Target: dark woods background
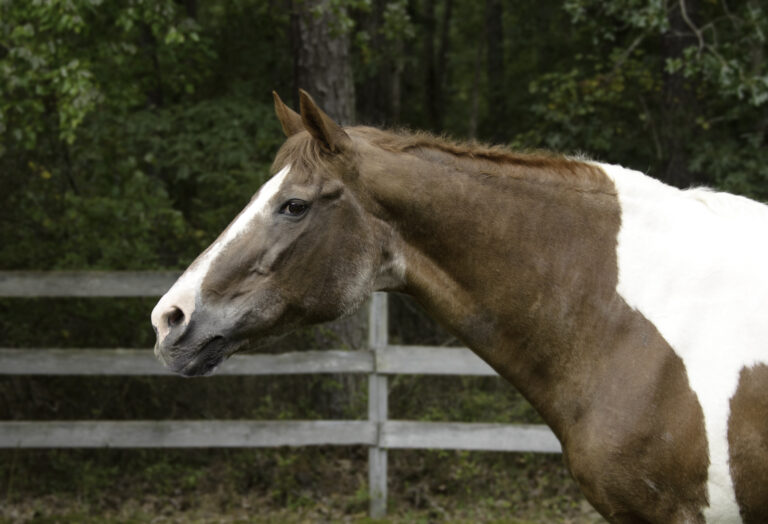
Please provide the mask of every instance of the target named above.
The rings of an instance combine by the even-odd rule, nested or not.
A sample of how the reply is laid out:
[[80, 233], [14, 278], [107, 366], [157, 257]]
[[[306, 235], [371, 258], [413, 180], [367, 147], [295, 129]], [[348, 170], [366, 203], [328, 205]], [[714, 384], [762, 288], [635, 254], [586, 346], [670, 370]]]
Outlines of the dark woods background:
[[[267, 177], [272, 157], [284, 138], [271, 108], [273, 88], [295, 108], [297, 87], [305, 88], [340, 122], [423, 129], [459, 138], [576, 153], [642, 170], [677, 186], [706, 185], [768, 200], [768, 12], [760, 0], [321, 0], [54, 0], [35, 2], [0, 0], [0, 269], [182, 269], [217, 236]], [[0, 379], [0, 415], [3, 419], [174, 418], [365, 418], [365, 384], [353, 377], [212, 378], [208, 380], [4, 377]], [[251, 493], [263, 488], [277, 505], [301, 499], [323, 469], [351, 481], [351, 494], [363, 480], [350, 464], [365, 464], [362, 451], [312, 452], [200, 452], [2, 452], [0, 486], [8, 497], [73, 489], [83, 498], [133, 471], [156, 492], [201, 491], [212, 474], [228, 493]], [[0, 347], [150, 347], [154, 338], [147, 319], [154, 300], [0, 300]], [[392, 453], [394, 494], [414, 508], [439, 506], [435, 497], [496, 489], [506, 501], [517, 488], [494, 474], [520, 470], [534, 482], [565, 475], [545, 459], [468, 455], [451, 463], [438, 454]], [[491, 379], [418, 379], [399, 377], [392, 382], [392, 418], [505, 421], [536, 421], [536, 417], [509, 386]], [[392, 337], [394, 341], [445, 344], [453, 341], [425, 320], [411, 303], [394, 298]], [[361, 327], [352, 322], [293, 335], [273, 350], [361, 345]], [[564, 488], [559, 480], [547, 488], [557, 496]], [[353, 511], [364, 510], [364, 503], [351, 501]], [[49, 481], [32, 483], [36, 471]]]
[[336, 118], [344, 122], [408, 127], [526, 148], [546, 148], [567, 153], [583, 152], [598, 159], [637, 168], [677, 185], [704, 184], [767, 199], [768, 155], [765, 148], [768, 125], [767, 13], [759, 0], [542, 0], [537, 2], [445, 0], [314, 0], [150, 1], [58, 0], [46, 2], [0, 2], [0, 224], [3, 236], [0, 265], [5, 268], [132, 268], [179, 267], [200, 251], [237, 212], [267, 175], [267, 168], [282, 137], [272, 112], [270, 92], [275, 89], [296, 108], [296, 88], [305, 87]]

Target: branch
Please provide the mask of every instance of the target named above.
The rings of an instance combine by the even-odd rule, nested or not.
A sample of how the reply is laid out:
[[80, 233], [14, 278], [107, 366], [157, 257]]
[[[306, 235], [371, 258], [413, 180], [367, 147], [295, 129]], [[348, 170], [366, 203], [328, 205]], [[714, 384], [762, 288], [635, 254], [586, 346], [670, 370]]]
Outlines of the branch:
[[682, 18], [696, 36], [699, 44], [699, 53], [704, 49], [705, 45], [702, 33], [695, 25], [690, 18], [687, 12], [685, 4], [685, 0], [679, 0], [679, 4]]
[[647, 34], [648, 33], [643, 33], [638, 36], [622, 54], [617, 60], [612, 68], [611, 73], [607, 76], [611, 77], [615, 74], [629, 57], [631, 54], [642, 42]]
[[730, 9], [726, 0], [722, 0], [723, 9], [725, 13], [725, 17], [730, 21], [734, 29], [739, 29], [739, 24], [738, 26], [737, 21], [741, 22], [741, 19], [733, 14]]
[[[701, 55], [702, 51], [708, 49], [712, 54], [720, 63], [722, 67], [730, 69], [731, 67], [722, 55], [717, 51], [716, 46], [706, 44], [703, 35], [702, 30], [696, 27], [696, 26], [691, 19], [687, 11], [685, 4], [685, 0], [679, 0], [679, 5], [682, 17], [687, 26], [693, 31], [698, 41], [698, 55]], [[742, 76], [742, 74], [739, 70], [739, 75]]]

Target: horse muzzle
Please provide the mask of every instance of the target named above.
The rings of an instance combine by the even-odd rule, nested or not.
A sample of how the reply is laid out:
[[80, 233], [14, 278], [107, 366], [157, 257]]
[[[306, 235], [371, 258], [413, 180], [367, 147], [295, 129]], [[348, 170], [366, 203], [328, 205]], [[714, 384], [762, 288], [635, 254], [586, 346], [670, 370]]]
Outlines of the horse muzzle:
[[172, 372], [185, 376], [199, 376], [212, 374], [218, 365], [230, 355], [235, 344], [231, 343], [226, 335], [228, 330], [223, 328], [220, 322], [213, 322], [211, 317], [197, 310], [185, 323], [177, 323], [163, 336], [158, 335], [154, 350], [156, 357]]

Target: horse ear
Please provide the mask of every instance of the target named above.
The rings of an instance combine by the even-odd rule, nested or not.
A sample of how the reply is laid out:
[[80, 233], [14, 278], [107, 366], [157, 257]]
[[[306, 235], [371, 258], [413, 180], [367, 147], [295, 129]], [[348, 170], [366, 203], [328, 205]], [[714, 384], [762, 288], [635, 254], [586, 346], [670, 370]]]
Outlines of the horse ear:
[[333, 121], [326, 113], [321, 110], [309, 94], [302, 89], [299, 89], [301, 118], [305, 127], [314, 138], [318, 140], [323, 147], [328, 151], [333, 153], [340, 152], [351, 143], [351, 139], [338, 123]]
[[272, 91], [273, 95], [276, 114], [287, 138], [305, 129], [300, 115], [285, 105], [278, 95], [276, 91]]

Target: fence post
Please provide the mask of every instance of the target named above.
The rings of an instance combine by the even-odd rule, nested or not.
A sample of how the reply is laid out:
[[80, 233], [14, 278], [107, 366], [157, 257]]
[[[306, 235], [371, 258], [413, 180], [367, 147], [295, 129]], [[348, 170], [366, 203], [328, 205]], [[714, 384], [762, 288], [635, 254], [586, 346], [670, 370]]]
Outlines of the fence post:
[[[369, 496], [370, 500], [369, 513], [372, 518], [381, 518], [386, 514], [387, 492], [387, 450], [379, 446], [381, 437], [382, 423], [386, 421], [388, 414], [388, 393], [386, 376], [378, 374], [375, 367], [368, 380], [368, 412], [369, 420], [375, 423], [377, 428], [377, 444], [369, 448]], [[385, 349], [388, 343], [388, 320], [387, 295], [383, 293], [373, 293], [370, 304], [369, 319], [368, 346], [375, 354]]]

